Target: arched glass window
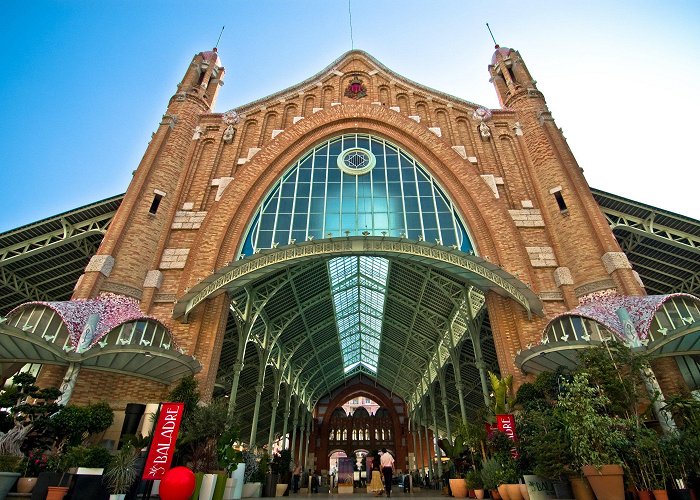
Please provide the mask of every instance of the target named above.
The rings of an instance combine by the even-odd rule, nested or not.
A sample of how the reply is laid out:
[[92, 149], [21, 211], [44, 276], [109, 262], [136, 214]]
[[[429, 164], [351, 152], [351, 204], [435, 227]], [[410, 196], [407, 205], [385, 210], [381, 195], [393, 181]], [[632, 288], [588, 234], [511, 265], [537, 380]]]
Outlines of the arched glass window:
[[465, 227], [457, 213], [454, 205], [434, 178], [405, 150], [381, 138], [366, 134], [346, 134], [320, 143], [291, 165], [266, 196], [254, 217], [240, 252], [244, 255], [251, 255], [258, 249], [266, 249], [296, 241], [300, 242], [312, 237], [316, 239], [349, 235], [403, 236], [413, 240], [423, 239], [469, 252], [474, 250]]

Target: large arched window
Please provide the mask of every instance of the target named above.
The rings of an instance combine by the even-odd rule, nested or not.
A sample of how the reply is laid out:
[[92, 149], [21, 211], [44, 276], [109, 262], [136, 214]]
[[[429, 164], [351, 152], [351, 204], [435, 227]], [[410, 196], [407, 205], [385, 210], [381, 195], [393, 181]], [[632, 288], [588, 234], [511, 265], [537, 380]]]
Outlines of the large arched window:
[[287, 170], [267, 195], [255, 215], [241, 250], [241, 254], [252, 255], [255, 251], [309, 239], [363, 235], [405, 237], [409, 239], [436, 242], [468, 252], [473, 248], [465, 227], [458, 215], [454, 205], [432, 176], [405, 150], [381, 138], [366, 134], [346, 134], [320, 143], [304, 155]]

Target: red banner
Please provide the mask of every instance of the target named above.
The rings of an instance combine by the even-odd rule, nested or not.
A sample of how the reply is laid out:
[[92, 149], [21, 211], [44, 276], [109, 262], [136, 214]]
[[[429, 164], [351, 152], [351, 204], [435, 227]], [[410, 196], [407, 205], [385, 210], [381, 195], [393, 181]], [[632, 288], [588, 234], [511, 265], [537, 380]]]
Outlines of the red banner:
[[176, 442], [184, 407], [184, 403], [162, 403], [158, 420], [155, 428], [143, 474], [143, 480], [158, 480], [162, 478], [165, 473], [169, 469], [172, 462]]
[[[517, 437], [515, 427], [515, 419], [514, 415], [508, 414], [502, 415], [496, 415], [497, 425], [498, 430], [502, 432], [508, 436], [514, 443], [517, 441]], [[517, 449], [514, 446], [511, 452], [512, 457], [517, 459], [518, 455]]]

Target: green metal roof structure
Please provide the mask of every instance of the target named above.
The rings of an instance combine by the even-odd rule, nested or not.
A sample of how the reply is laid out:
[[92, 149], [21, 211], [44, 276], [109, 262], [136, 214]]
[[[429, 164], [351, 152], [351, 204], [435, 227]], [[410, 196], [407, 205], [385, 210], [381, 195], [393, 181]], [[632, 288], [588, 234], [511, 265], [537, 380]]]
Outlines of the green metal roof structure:
[[[433, 391], [439, 408], [444, 400], [455, 424], [460, 418], [459, 378], [467, 413], [477, 412], [484, 404], [475, 348], [481, 350], [485, 368], [495, 371], [499, 368], [482, 293], [451, 272], [414, 260], [396, 257], [324, 255], [250, 275], [244, 285], [222, 289], [231, 295], [231, 308], [219, 366], [216, 394], [228, 393], [238, 352], [239, 332], [249, 302], [261, 320], [253, 322], [245, 355], [238, 389], [236, 411], [242, 423], [251, 421], [257, 393], [258, 369], [262, 360], [268, 365], [262, 396], [264, 401], [274, 400], [272, 379], [289, 380], [291, 374], [302, 374], [293, 390], [310, 405], [354, 376], [374, 381], [409, 402], [418, 403], [426, 392]], [[0, 234], [0, 317], [4, 317], [14, 308], [28, 301], [68, 301], [76, 281], [97, 249], [121, 201], [120, 195]], [[688, 293], [700, 297], [700, 221], [600, 191], [592, 191], [619, 243], [651, 294]], [[268, 423], [273, 411], [277, 411], [277, 428], [283, 424], [284, 405], [263, 404], [258, 420]], [[460, 374], [441, 368], [459, 358]], [[265, 442], [267, 430], [262, 425], [257, 441]], [[180, 301], [180, 315], [185, 315], [187, 303]], [[265, 336], [265, 325], [273, 340]]]

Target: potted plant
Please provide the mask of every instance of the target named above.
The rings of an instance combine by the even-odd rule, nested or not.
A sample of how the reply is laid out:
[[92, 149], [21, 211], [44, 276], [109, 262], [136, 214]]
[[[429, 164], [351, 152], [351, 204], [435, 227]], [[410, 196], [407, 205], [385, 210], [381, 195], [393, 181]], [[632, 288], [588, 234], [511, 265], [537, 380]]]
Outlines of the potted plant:
[[111, 458], [105, 469], [103, 479], [110, 493], [110, 500], [123, 500], [137, 478], [137, 473], [136, 466], [140, 451], [130, 444], [124, 446], [115, 454]]
[[700, 491], [700, 464], [696, 457], [697, 451], [700, 447], [700, 402], [691, 395], [674, 395], [666, 399], [666, 410], [672, 414], [679, 430], [673, 434], [665, 436], [661, 441], [660, 446], [668, 468], [668, 473], [674, 487], [670, 494], [677, 498], [690, 498], [693, 484], [696, 497]]
[[465, 481], [468, 489], [473, 490], [476, 498], [479, 499], [483, 499], [485, 495], [484, 484], [480, 471], [476, 469], [472, 469], [467, 471], [465, 475]]
[[[55, 413], [61, 408], [55, 402], [61, 392], [56, 388], [40, 389], [34, 383], [36, 378], [28, 373], [19, 373], [11, 378], [14, 384], [0, 393], [0, 408], [6, 408], [0, 412], [0, 477], [0, 498], [4, 497], [20, 476], [18, 469], [20, 462], [24, 456], [23, 446], [29, 435], [37, 427], [41, 429], [51, 415]], [[34, 404], [29, 404], [30, 398]]]
[[454, 444], [446, 439], [442, 439], [438, 440], [438, 444], [445, 454], [450, 460], [450, 467], [448, 471], [450, 491], [455, 498], [465, 498], [467, 495], [467, 486], [464, 478], [464, 474], [466, 469], [466, 459], [464, 455], [468, 452], [461, 427], [454, 432]]
[[219, 461], [220, 456], [226, 462], [226, 440], [230, 445], [237, 434], [232, 420], [228, 416], [228, 403], [219, 397], [207, 405], [199, 401], [200, 394], [197, 387], [197, 381], [191, 376], [182, 379], [169, 395], [171, 400], [184, 402], [184, 409], [176, 453], [177, 462], [187, 465], [196, 475], [195, 495], [202, 499], [212, 500], [217, 481], [221, 483], [218, 490], [221, 495], [224, 491], [227, 474], [219, 472], [227, 466]]
[[26, 456], [21, 461], [19, 465], [18, 472], [22, 473], [17, 482], [17, 493], [30, 493], [36, 484], [39, 475], [46, 469], [48, 458], [41, 450], [33, 450], [28, 452]]
[[625, 433], [628, 424], [626, 420], [608, 414], [606, 408], [610, 400], [597, 388], [590, 385], [588, 373], [580, 372], [574, 375], [573, 380], [563, 382], [563, 393], [559, 399], [555, 414], [565, 426], [570, 445], [574, 468], [580, 468], [587, 478], [597, 497], [601, 498], [604, 493], [608, 499], [624, 499], [623, 463], [618, 450], [626, 444]]
[[492, 498], [500, 498], [500, 495], [497, 489], [502, 480], [502, 467], [498, 461], [492, 458], [490, 458], [483, 461], [481, 472], [481, 476], [484, 488], [484, 489], [489, 490]]
[[277, 496], [289, 496], [289, 485], [291, 484], [292, 476], [292, 458], [290, 449], [283, 449], [276, 457], [276, 466], [280, 479], [276, 489], [277, 493]]
[[232, 425], [227, 428], [217, 441], [217, 453], [219, 466], [223, 469], [223, 472], [219, 472], [217, 476], [216, 486], [214, 491], [213, 500], [223, 500], [224, 496], [228, 498], [241, 497], [244, 477], [245, 464], [243, 462], [241, 451], [236, 448], [235, 444], [238, 439], [239, 432], [237, 426]]
[[242, 453], [243, 460], [245, 465], [243, 490], [242, 493], [242, 497], [260, 497], [262, 486], [262, 481], [259, 480], [259, 461], [261, 458], [258, 453], [252, 450], [244, 450]]

